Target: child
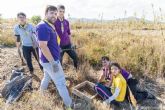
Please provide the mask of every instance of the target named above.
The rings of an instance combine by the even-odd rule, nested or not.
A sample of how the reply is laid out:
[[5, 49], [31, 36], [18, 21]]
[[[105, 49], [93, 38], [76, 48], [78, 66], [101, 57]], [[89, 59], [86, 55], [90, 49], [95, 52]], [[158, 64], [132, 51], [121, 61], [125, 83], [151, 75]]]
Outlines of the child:
[[[103, 73], [101, 75], [98, 80], [99, 83], [103, 84], [108, 87], [111, 86], [112, 81], [112, 77], [110, 73], [109, 67], [111, 62], [110, 63], [109, 57], [105, 56], [104, 55], [101, 59], [102, 63], [102, 67], [103, 65], [102, 69]], [[132, 78], [132, 74], [127, 72], [125, 69], [121, 68], [121, 73], [122, 75], [125, 79], [127, 81]]]
[[125, 79], [122, 75], [121, 72], [121, 68], [119, 64], [117, 63], [111, 63], [109, 67], [110, 73], [111, 71], [112, 81], [111, 79], [112, 83], [112, 84], [110, 88], [109, 88], [104, 85], [100, 84], [101, 83], [96, 84], [95, 89], [96, 91], [102, 98], [106, 103], [117, 102], [123, 102], [125, 99], [127, 84], [126, 80]]

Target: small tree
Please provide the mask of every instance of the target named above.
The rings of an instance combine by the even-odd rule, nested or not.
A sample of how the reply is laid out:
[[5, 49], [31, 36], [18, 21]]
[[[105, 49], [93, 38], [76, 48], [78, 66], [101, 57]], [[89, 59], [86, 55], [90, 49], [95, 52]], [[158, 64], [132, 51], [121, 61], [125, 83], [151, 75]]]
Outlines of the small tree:
[[41, 21], [41, 16], [32, 16], [31, 21], [33, 23], [36, 25], [37, 24]]

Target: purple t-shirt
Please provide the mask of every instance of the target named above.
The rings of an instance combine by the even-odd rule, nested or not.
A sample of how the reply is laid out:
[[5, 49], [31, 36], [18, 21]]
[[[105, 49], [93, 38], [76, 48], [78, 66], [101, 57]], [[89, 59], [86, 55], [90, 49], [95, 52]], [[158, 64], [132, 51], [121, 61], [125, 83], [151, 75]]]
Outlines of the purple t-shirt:
[[61, 41], [60, 42], [60, 46], [66, 46], [70, 44], [71, 44], [70, 38], [69, 35], [71, 34], [70, 29], [69, 22], [65, 19], [62, 21], [61, 22], [58, 18], [55, 23], [55, 27], [57, 32], [59, 36]]
[[[47, 23], [43, 21], [41, 21], [37, 26], [36, 30], [37, 32], [37, 40], [40, 41], [48, 41], [47, 45], [50, 50], [51, 53], [54, 59], [55, 60], [59, 60], [60, 56], [60, 48], [57, 42], [57, 37], [56, 33], [51, 26]], [[47, 63], [48, 61], [47, 59], [43, 54], [40, 48], [39, 50], [39, 55], [40, 59], [43, 63]]]
[[125, 69], [121, 69], [121, 72], [122, 76], [126, 79], [124, 80], [128, 80], [129, 74]]

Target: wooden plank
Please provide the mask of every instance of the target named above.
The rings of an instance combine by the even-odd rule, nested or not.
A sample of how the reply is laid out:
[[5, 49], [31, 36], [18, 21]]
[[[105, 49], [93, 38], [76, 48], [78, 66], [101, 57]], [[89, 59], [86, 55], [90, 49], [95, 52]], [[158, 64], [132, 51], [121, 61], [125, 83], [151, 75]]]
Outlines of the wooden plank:
[[84, 93], [83, 92], [78, 89], [80, 89], [85, 86], [88, 85], [94, 90], [93, 87], [94, 89], [95, 84], [91, 82], [87, 81], [85, 81], [79, 84], [73, 88], [73, 92], [72, 93], [77, 96], [81, 98], [86, 100], [87, 101], [91, 101], [97, 96], [97, 92], [95, 95], [89, 96]]

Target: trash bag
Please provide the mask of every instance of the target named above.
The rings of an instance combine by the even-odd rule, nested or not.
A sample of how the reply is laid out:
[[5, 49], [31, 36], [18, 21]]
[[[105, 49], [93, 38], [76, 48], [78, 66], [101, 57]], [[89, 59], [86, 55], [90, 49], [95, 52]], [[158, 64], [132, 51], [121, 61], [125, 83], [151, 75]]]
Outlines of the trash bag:
[[6, 103], [12, 103], [16, 101], [21, 97], [23, 92], [26, 90], [32, 90], [32, 77], [30, 76], [24, 75], [22, 72], [14, 70], [13, 69], [12, 74], [9, 81], [6, 84], [2, 90], [2, 94], [1, 92], [2, 97], [6, 100]]

